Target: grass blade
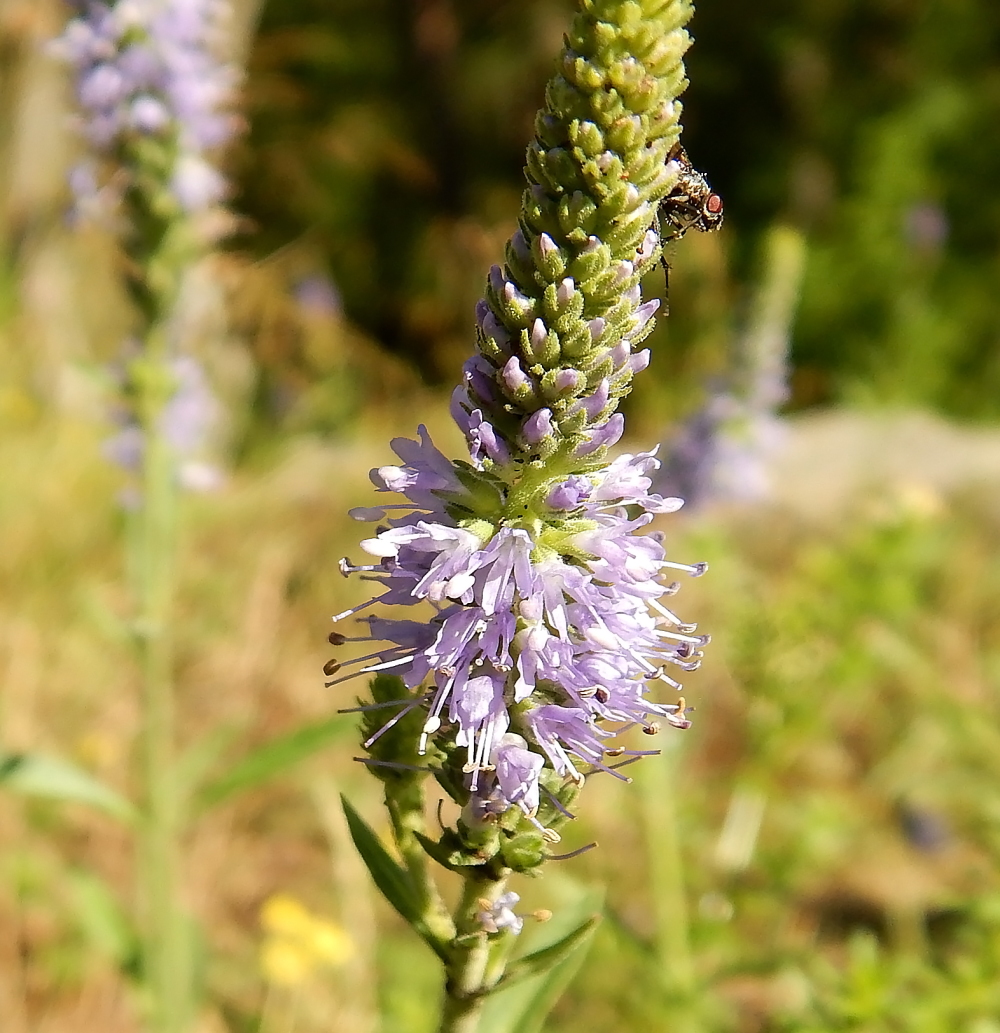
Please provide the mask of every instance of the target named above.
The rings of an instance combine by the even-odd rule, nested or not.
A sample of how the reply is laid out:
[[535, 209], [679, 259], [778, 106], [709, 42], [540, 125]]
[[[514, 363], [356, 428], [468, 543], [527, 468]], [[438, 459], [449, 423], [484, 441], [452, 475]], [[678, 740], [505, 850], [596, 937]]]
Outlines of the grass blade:
[[342, 714], [295, 729], [258, 747], [233, 764], [223, 775], [203, 786], [196, 796], [196, 810], [205, 811], [238, 794], [256, 787], [287, 770], [352, 730], [355, 725]]
[[123, 821], [132, 822], [136, 816], [134, 807], [128, 800], [85, 770], [61, 758], [36, 754], [21, 753], [17, 754], [0, 754], [0, 787], [25, 795], [44, 797], [61, 801], [81, 803], [94, 807]]

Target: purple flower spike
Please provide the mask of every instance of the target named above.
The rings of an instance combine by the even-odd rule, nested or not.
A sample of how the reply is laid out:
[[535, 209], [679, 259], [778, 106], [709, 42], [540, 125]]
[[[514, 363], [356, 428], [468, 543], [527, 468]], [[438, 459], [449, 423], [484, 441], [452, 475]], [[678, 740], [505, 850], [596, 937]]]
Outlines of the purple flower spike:
[[181, 356], [172, 361], [172, 371], [176, 379], [176, 390], [162, 412], [161, 420], [163, 433], [168, 441], [179, 453], [190, 454], [199, 451], [204, 445], [213, 426], [220, 416], [219, 404], [212, 393], [200, 364], [192, 356]]
[[[81, 134], [97, 149], [113, 153], [136, 136], [165, 135], [174, 147], [173, 167], [166, 181], [180, 206], [190, 212], [200, 212], [215, 206], [226, 193], [226, 182], [208, 158], [210, 152], [231, 140], [240, 125], [231, 108], [239, 79], [236, 69], [219, 58], [222, 28], [228, 14], [228, 0], [133, 0], [111, 4], [95, 0], [81, 5], [85, 12], [70, 21], [61, 37], [50, 46], [53, 53], [75, 68]], [[92, 206], [94, 192], [77, 196], [83, 211]]]
[[[170, 369], [175, 381], [174, 391], [160, 413], [160, 426], [163, 436], [178, 460], [178, 477], [181, 487], [194, 492], [210, 491], [222, 485], [223, 476], [218, 467], [203, 458], [221, 414], [221, 408], [199, 363], [192, 356], [179, 356], [170, 361]], [[145, 435], [132, 412], [122, 418], [122, 429], [104, 444], [103, 451], [108, 459], [132, 473], [138, 473], [142, 466], [146, 445]]]
[[[442, 735], [464, 752], [470, 792], [469, 821], [486, 821], [516, 804], [532, 822], [539, 803], [538, 778], [546, 759], [558, 773], [578, 781], [589, 771], [604, 769], [605, 742], [613, 733], [603, 723], [655, 731], [660, 722], [685, 728], [684, 704], [660, 703], [646, 695], [651, 685], [680, 686], [666, 671], [697, 668], [706, 640], [659, 601], [675, 589], [666, 579], [678, 568], [697, 576], [702, 568], [667, 561], [659, 536], [640, 533], [656, 514], [672, 512], [681, 503], [650, 492], [651, 476], [659, 465], [653, 453], [624, 454], [591, 474], [572, 474], [549, 488], [535, 517], [467, 517], [478, 510], [467, 465], [462, 480], [421, 429], [421, 441], [398, 440], [392, 444], [405, 466], [380, 468], [372, 478], [386, 490], [400, 491], [411, 504], [358, 512], [361, 518], [386, 518], [376, 535], [361, 544], [375, 562], [359, 567], [344, 561], [345, 573], [361, 572], [378, 587], [374, 597], [335, 617], [339, 622], [376, 604], [394, 606], [432, 603], [427, 623], [366, 615], [372, 638], [387, 642], [348, 678], [386, 671], [399, 675], [410, 690], [422, 689], [427, 712], [419, 749], [425, 751], [429, 737]], [[610, 440], [621, 431], [620, 419], [606, 423], [595, 435]], [[558, 839], [553, 829], [542, 830], [550, 843]], [[496, 477], [481, 483], [498, 492]], [[494, 505], [503, 509], [502, 490]]]
[[[611, 456], [626, 424], [616, 407], [651, 356], [642, 346], [660, 302], [643, 299], [641, 280], [663, 251], [656, 223], [659, 200], [675, 187], [680, 167], [668, 167], [666, 140], [676, 140], [679, 107], [670, 100], [679, 65], [663, 85], [647, 46], [630, 56], [631, 18], [649, 19], [650, 39], [684, 44], [672, 5], [626, 5], [646, 12], [621, 14], [618, 6], [586, 3], [574, 30], [587, 45], [564, 52], [565, 67], [594, 64], [584, 77], [569, 73], [579, 97], [552, 86], [531, 144], [520, 218], [499, 264], [493, 265], [475, 313], [477, 352], [465, 365], [449, 410], [468, 443], [468, 455], [449, 466], [428, 440], [401, 466], [378, 469], [375, 484], [406, 496], [399, 504], [355, 511], [378, 525], [362, 545], [370, 561], [341, 563], [344, 573], [360, 573], [370, 595], [333, 619], [366, 621], [371, 632], [358, 660], [330, 661], [328, 671], [350, 664], [353, 672], [328, 684], [384, 672], [397, 677], [406, 691], [376, 681], [372, 695], [401, 704], [383, 730], [415, 710], [423, 720], [416, 751], [426, 755], [426, 767], [463, 807], [455, 832], [472, 863], [531, 869], [547, 853], [534, 836], [518, 841], [528, 822], [541, 830], [543, 844], [558, 842], [556, 826], [587, 776], [597, 771], [621, 778], [606, 758], [628, 752], [607, 742], [621, 732], [687, 726], [685, 699], [669, 701], [678, 673], [696, 669], [708, 640], [663, 604], [677, 589], [678, 570], [697, 577], [705, 568], [669, 559], [653, 522], [679, 508], [681, 500], [652, 490], [658, 461], [652, 452]], [[518, 924], [507, 904], [486, 899], [479, 920], [489, 935]], [[620, 14], [630, 24], [609, 60], [603, 40]], [[588, 157], [582, 177], [564, 164], [567, 140]], [[623, 88], [608, 109], [605, 84], [621, 79], [643, 89]], [[420, 606], [412, 620], [383, 615], [383, 607]]]

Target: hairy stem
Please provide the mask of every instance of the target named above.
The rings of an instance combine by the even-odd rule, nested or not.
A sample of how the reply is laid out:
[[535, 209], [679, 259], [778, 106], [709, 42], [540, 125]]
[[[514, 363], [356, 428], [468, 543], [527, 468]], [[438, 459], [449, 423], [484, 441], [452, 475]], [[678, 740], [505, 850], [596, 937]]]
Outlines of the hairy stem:
[[473, 1033], [477, 1030], [489, 988], [497, 979], [487, 980], [491, 951], [491, 945], [477, 918], [483, 900], [492, 904], [505, 890], [506, 878], [492, 879], [470, 875], [466, 877], [461, 900], [455, 912], [455, 924], [457, 931], [452, 958], [446, 968], [446, 982], [439, 1033]]
[[408, 872], [419, 893], [422, 923], [427, 932], [443, 945], [455, 936], [454, 926], [436, 885], [428, 870], [427, 856], [416, 835], [425, 833], [424, 794], [420, 781], [413, 779], [386, 782], [385, 798], [395, 841]]

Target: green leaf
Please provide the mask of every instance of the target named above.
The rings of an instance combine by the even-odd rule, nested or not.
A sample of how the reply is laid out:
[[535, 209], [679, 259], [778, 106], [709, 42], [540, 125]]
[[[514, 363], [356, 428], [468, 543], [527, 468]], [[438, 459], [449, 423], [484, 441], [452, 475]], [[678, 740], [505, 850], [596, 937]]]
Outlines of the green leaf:
[[186, 811], [193, 799], [197, 808], [201, 808], [202, 802], [199, 793], [211, 771], [219, 767], [220, 759], [238, 738], [241, 732], [245, 732], [245, 726], [228, 725], [213, 730], [179, 753], [174, 766], [174, 776], [178, 800]]
[[24, 795], [38, 796], [90, 805], [123, 821], [132, 822], [136, 816], [135, 809], [129, 801], [85, 770], [61, 758], [36, 754], [0, 754], [0, 786]]
[[222, 776], [202, 787], [196, 797], [196, 810], [206, 810], [237, 794], [256, 787], [305, 759], [353, 729], [353, 723], [341, 714], [297, 729], [274, 739], [255, 749], [231, 766]]
[[538, 929], [533, 938], [545, 942], [543, 946], [509, 964], [506, 975], [488, 999], [481, 1020], [479, 1033], [540, 1033], [547, 1016], [584, 961], [587, 948], [600, 919], [599, 913], [603, 904], [603, 892], [577, 888], [569, 902], [558, 910], [552, 920]]
[[386, 899], [438, 955], [443, 960], [448, 961], [446, 943], [430, 932], [423, 918], [421, 897], [408, 872], [388, 854], [375, 832], [364, 820], [342, 794], [341, 801], [352, 839], [378, 888]]
[[566, 959], [590, 939], [601, 919], [600, 915], [595, 915], [554, 944], [534, 952], [513, 962], [499, 985], [499, 989], [505, 989], [533, 976], [545, 975]]
[[341, 801], [352, 839], [379, 889], [388, 901], [409, 924], [416, 926], [421, 921], [419, 896], [407, 871], [390, 856], [374, 831], [357, 812], [342, 794]]
[[427, 854], [439, 864], [448, 869], [454, 871], [459, 870], [463, 867], [483, 865], [488, 859], [463, 849], [460, 841], [456, 835], [446, 832], [438, 842], [415, 830], [414, 835]]
[[134, 927], [118, 899], [107, 883], [95, 874], [83, 871], [74, 871], [69, 874], [68, 882], [77, 920], [90, 946], [113, 961], [124, 972], [133, 972], [137, 967], [140, 950], [138, 936]]

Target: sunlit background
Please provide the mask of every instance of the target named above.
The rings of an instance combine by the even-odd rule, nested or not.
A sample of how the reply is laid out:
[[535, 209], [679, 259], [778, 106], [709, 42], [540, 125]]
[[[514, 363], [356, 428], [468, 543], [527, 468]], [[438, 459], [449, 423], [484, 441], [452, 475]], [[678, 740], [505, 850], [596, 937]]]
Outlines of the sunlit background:
[[[678, 428], [734, 369], [769, 292], [785, 290], [771, 331], [792, 344], [783, 429], [766, 453], [770, 487], [753, 501], [709, 500], [664, 522], [672, 555], [711, 563], [709, 575], [684, 586], [685, 607], [714, 638], [703, 668], [685, 682], [694, 728], [659, 738], [667, 757], [631, 768], [633, 785], [593, 777], [565, 843], [600, 846], [520, 887], [526, 906], [572, 915], [604, 908], [605, 920], [544, 1029], [559, 1031], [1000, 1033], [1000, 143], [1000, 7], [992, 0], [704, 0], [694, 22], [684, 120], [687, 151], [727, 202], [722, 232], [688, 235], [670, 252], [669, 313], [651, 337], [654, 359], [627, 403], [628, 447], [677, 442]], [[342, 790], [377, 825], [379, 786], [358, 765], [350, 686], [323, 688], [330, 615], [365, 597], [336, 567], [365, 533], [345, 512], [372, 499], [368, 468], [391, 461], [388, 440], [426, 422], [445, 453], [461, 454], [446, 400], [474, 343], [472, 314], [488, 269], [516, 224], [524, 149], [572, 7], [569, 0], [238, 0], [229, 45], [245, 69], [245, 134], [226, 157], [238, 232], [190, 277], [182, 300], [190, 338], [220, 403], [210, 450], [223, 484], [185, 502], [178, 686], [191, 814], [183, 883], [200, 939], [201, 1033], [430, 1033], [438, 989], [435, 959], [377, 897], [347, 835], [338, 800]], [[132, 787], [137, 677], [123, 626], [122, 473], [104, 456], [113, 425], [114, 362], [134, 324], [108, 235], [71, 225], [66, 175], [78, 152], [67, 72], [43, 49], [68, 17], [60, 0], [0, 0], [0, 1029], [5, 1033], [132, 1033], [140, 1029], [128, 835], [100, 801], [54, 802], [7, 774], [22, 753], [65, 759], [124, 793]], [[776, 261], [774, 241], [795, 241], [805, 265]], [[532, 1031], [533, 1001], [520, 999], [521, 1031]], [[287, 753], [252, 752], [280, 736]], [[662, 296], [661, 272], [645, 288]]]

